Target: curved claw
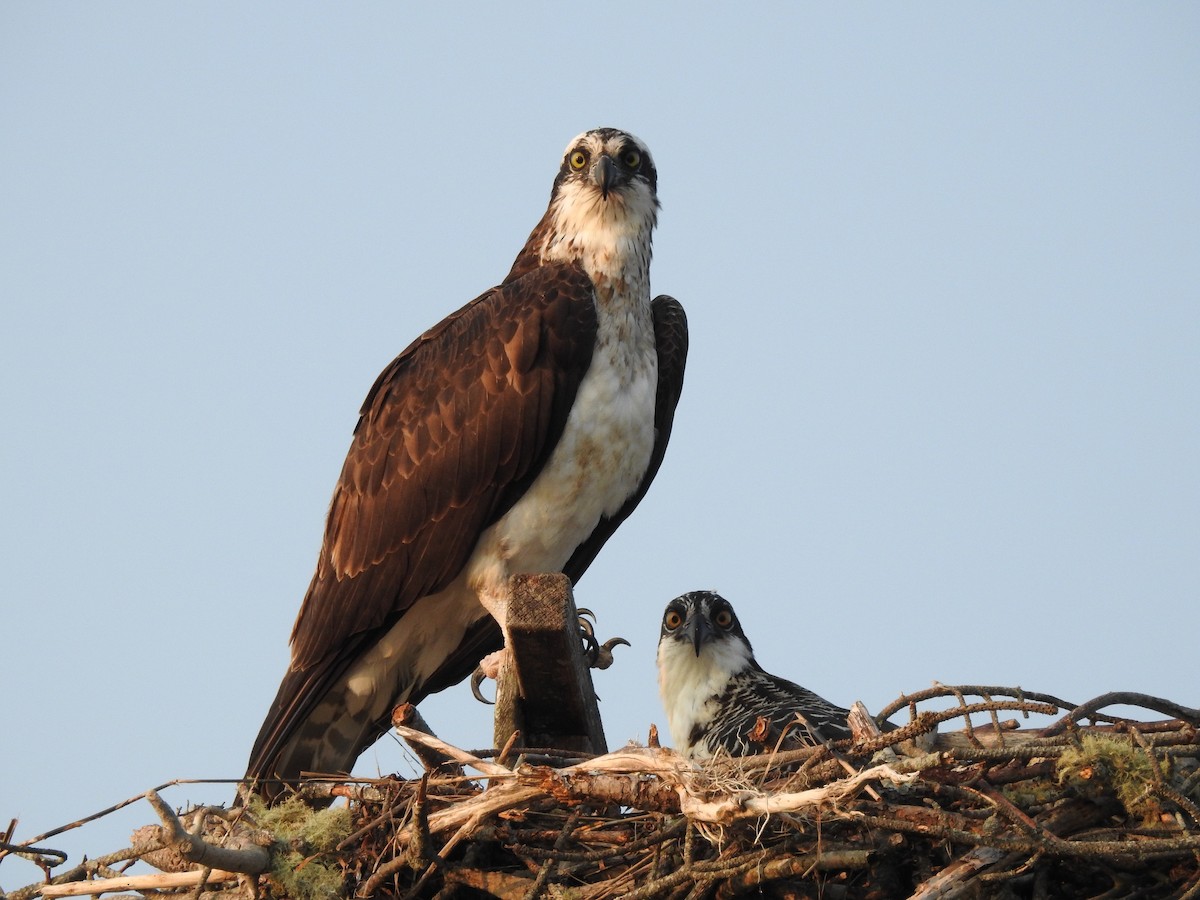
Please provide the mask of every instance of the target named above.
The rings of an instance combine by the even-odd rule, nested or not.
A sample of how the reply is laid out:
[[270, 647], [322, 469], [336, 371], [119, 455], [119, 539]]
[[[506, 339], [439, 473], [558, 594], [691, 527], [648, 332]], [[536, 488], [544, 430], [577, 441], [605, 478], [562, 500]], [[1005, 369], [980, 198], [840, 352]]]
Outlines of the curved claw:
[[483, 671], [482, 667], [477, 666], [470, 678], [471, 690], [474, 697], [480, 702], [489, 705], [494, 705], [494, 701], [488, 699], [482, 695], [480, 688], [481, 684], [487, 679], [487, 675]]
[[591, 662], [592, 668], [602, 669], [606, 669], [612, 665], [614, 660], [613, 648], [618, 645], [631, 646], [630, 642], [623, 638], [619, 637], [614, 637], [605, 642], [598, 647], [594, 656]]
[[600, 651], [594, 632], [594, 626], [588, 617], [594, 618], [594, 614], [586, 608], [577, 608], [578, 618], [578, 625], [585, 647], [584, 652], [590, 666], [594, 666], [596, 657]]

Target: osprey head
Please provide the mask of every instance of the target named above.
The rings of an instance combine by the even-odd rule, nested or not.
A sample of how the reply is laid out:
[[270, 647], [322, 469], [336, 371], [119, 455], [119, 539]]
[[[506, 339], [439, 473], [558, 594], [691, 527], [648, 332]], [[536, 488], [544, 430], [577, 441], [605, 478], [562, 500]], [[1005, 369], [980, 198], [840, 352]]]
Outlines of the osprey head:
[[749, 643], [729, 602], [713, 591], [696, 591], [681, 595], [669, 603], [664, 613], [657, 652], [659, 689], [671, 734], [681, 752], [691, 756], [700, 737], [712, 723], [719, 710], [718, 698], [724, 695], [736, 678], [758, 669]]
[[747, 657], [752, 656], [752, 650], [730, 603], [715, 591], [695, 591], [681, 595], [669, 603], [663, 616], [659, 645], [674, 644], [686, 647], [698, 657], [707, 649], [718, 652], [734, 647], [744, 650]]
[[652, 253], [652, 233], [658, 221], [657, 173], [648, 148], [635, 136], [610, 127], [587, 131], [570, 141], [553, 184], [549, 206], [515, 261], [506, 281], [521, 277], [541, 265], [556, 263], [579, 263], [598, 290], [597, 302], [607, 303], [616, 291], [626, 301], [649, 308], [649, 269]]
[[[549, 208], [527, 243], [541, 263], [579, 261], [593, 280], [624, 281], [632, 292], [648, 297], [651, 236], [657, 221], [656, 169], [646, 146], [633, 135], [611, 128], [598, 128], [579, 135], [568, 146], [553, 185]], [[521, 268], [520, 258], [514, 268]]]
[[657, 210], [657, 173], [648, 148], [637, 137], [613, 128], [598, 128], [580, 134], [568, 144], [552, 193], [552, 198], [575, 192], [581, 197], [596, 196], [605, 203], [648, 205]]

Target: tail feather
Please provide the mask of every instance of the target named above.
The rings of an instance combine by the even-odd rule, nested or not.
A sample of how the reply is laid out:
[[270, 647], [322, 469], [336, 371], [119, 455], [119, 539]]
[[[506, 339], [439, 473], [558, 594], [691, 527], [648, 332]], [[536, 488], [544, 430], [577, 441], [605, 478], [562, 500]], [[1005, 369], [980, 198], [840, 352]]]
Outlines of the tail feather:
[[483, 656], [504, 646], [500, 628], [490, 616], [484, 615], [465, 628], [451, 653], [436, 652], [432, 663], [425, 647], [409, 629], [362, 635], [338, 655], [306, 669], [288, 668], [251, 751], [245, 779], [256, 792], [270, 800], [279, 796], [287, 786], [295, 786], [304, 773], [348, 775], [360, 754], [389, 729], [392, 709], [401, 702], [418, 703], [428, 695], [465, 680]]

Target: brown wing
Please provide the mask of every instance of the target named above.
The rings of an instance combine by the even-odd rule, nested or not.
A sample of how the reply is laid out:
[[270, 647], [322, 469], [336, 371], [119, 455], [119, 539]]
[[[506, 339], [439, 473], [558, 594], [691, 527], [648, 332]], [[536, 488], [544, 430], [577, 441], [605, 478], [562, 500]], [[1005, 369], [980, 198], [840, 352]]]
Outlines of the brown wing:
[[292, 632], [292, 663], [251, 753], [250, 774], [269, 774], [273, 758], [336, 679], [419, 598], [446, 587], [465, 565], [482, 531], [506, 513], [541, 470], [562, 431], [578, 387], [590, 363], [597, 328], [592, 283], [577, 265], [544, 266], [485, 293], [418, 338], [380, 374], [366, 399], [331, 505], [318, 564]]
[[621, 523], [630, 515], [646, 494], [663, 460], [672, 428], [675, 411], [682, 390], [688, 346], [688, 335], [686, 315], [681, 304], [671, 296], [659, 295], [652, 303], [652, 309], [658, 364], [658, 384], [655, 409], [655, 442], [648, 468], [637, 490], [612, 518], [602, 519], [588, 539], [576, 549], [562, 570], [576, 583]]
[[351, 635], [386, 625], [419, 598], [444, 588], [465, 565], [481, 532], [507, 512], [540, 471], [563, 428], [594, 347], [596, 322], [590, 279], [576, 266], [541, 267], [520, 280], [489, 291], [420, 337], [382, 373], [367, 398], [332, 501], [318, 567], [293, 629], [293, 668], [308, 668]]
[[[659, 376], [655, 412], [655, 444], [648, 469], [637, 490], [613, 518], [601, 520], [596, 529], [574, 553], [563, 569], [573, 582], [577, 582], [621, 523], [630, 515], [646, 493], [663, 460], [672, 427], [675, 410], [681, 393], [688, 346], [687, 322], [683, 307], [673, 298], [662, 294], [653, 301], [652, 308], [659, 367]], [[502, 635], [494, 620], [488, 617], [479, 621], [468, 633], [463, 643], [425, 683], [430, 694], [463, 681], [472, 671], [481, 657], [503, 646]]]

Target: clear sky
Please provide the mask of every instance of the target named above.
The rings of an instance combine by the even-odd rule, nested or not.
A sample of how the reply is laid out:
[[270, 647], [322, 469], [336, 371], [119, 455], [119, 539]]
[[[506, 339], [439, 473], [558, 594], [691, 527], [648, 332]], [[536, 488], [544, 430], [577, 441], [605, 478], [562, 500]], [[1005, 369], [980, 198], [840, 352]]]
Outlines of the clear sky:
[[[680, 298], [691, 317], [691, 359], [670, 451], [652, 491], [578, 585], [577, 602], [599, 612], [599, 632], [632, 641], [596, 681], [611, 745], [664, 726], [653, 663], [661, 612], [674, 595], [712, 587], [732, 600], [764, 666], [845, 705], [858, 698], [873, 709], [932, 682], [1018, 685], [1080, 701], [1110, 690], [1140, 690], [1197, 706], [1196, 651], [1200, 619], [1200, 6], [1193, 4], [761, 4], [732, 12], [700, 5], [93, 4], [6, 3], [0, 6], [0, 392], [3, 405], [0, 828], [16, 815], [26, 838], [173, 778], [238, 776], [287, 660], [287, 636], [314, 565], [326, 508], [362, 400], [378, 372], [418, 333], [501, 279], [543, 209], [566, 141], [591, 126], [630, 129], [653, 149], [662, 201], [652, 287]], [[490, 744], [491, 715], [461, 686], [422, 707], [442, 736], [468, 747]], [[47, 843], [78, 853], [107, 853], [154, 815], [143, 803], [123, 817]], [[359, 763], [364, 774], [406, 769], [405, 753], [386, 738]], [[174, 788], [170, 802], [228, 800], [227, 786]], [[6, 860], [0, 881], [9, 890], [38, 876], [27, 862]]]

